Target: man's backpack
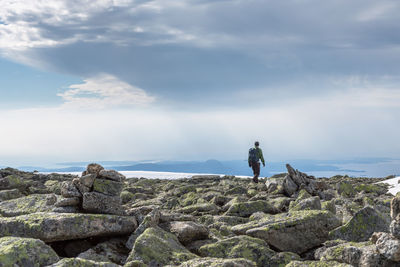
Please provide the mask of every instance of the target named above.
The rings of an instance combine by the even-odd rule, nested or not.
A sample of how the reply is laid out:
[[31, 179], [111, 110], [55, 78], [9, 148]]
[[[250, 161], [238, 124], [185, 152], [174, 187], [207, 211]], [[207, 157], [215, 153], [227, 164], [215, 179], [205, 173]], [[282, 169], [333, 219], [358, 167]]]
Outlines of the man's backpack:
[[257, 154], [257, 149], [255, 148], [250, 148], [249, 151], [249, 161], [252, 162], [257, 162], [259, 161], [258, 152]]

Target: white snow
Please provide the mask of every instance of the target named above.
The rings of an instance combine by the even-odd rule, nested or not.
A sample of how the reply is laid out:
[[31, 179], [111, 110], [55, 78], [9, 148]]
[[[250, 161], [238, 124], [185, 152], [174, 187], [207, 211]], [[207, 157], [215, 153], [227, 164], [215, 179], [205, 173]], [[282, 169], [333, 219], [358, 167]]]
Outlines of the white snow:
[[380, 182], [377, 183], [385, 183], [390, 185], [390, 189], [389, 189], [388, 193], [390, 193], [395, 196], [399, 191], [400, 193], [400, 184], [398, 183], [400, 179], [400, 175], [399, 177], [397, 177]]

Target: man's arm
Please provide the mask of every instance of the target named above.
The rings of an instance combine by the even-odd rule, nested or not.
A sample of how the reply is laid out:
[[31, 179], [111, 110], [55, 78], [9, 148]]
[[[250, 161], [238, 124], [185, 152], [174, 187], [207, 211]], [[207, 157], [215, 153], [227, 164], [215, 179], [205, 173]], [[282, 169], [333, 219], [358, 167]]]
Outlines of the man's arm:
[[265, 165], [265, 163], [263, 155], [262, 150], [263, 149], [259, 148], [259, 157], [263, 165], [264, 167]]

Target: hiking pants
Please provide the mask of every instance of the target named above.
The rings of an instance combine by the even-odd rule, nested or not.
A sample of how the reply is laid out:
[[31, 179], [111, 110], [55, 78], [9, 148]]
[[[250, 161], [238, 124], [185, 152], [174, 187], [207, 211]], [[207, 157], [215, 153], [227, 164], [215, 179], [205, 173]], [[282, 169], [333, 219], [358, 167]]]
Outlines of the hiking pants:
[[258, 162], [252, 162], [251, 164], [254, 176], [253, 179], [253, 181], [258, 181], [258, 178], [260, 174], [260, 163]]

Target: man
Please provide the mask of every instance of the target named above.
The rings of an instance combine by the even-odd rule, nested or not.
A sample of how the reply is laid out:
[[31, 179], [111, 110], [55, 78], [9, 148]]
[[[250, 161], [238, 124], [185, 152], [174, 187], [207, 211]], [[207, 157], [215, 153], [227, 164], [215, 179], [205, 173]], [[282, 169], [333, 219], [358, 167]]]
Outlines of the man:
[[261, 148], [259, 148], [259, 143], [257, 140], [255, 143], [255, 147], [249, 149], [249, 154], [248, 159], [249, 167], [251, 167], [253, 171], [254, 176], [253, 178], [253, 182], [258, 183], [258, 178], [260, 174], [260, 164], [259, 160], [261, 160], [262, 163], [265, 168], [265, 162], [263, 156], [263, 154]]

